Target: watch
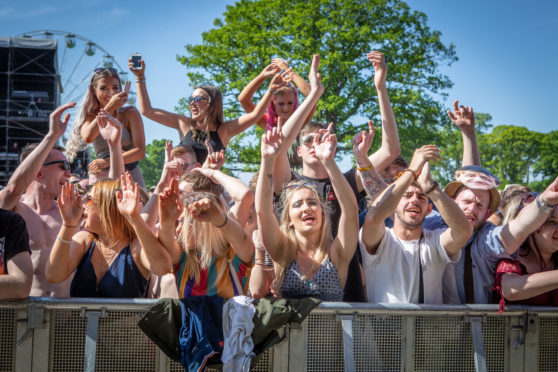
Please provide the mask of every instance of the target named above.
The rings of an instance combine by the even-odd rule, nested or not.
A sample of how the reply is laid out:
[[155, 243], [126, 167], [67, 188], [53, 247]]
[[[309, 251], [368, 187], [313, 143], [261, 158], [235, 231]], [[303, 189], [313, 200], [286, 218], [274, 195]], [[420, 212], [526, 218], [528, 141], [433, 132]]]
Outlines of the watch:
[[551, 212], [551, 211], [554, 206], [540, 199], [540, 194], [536, 197], [535, 201], [537, 206], [542, 212], [547, 213]]

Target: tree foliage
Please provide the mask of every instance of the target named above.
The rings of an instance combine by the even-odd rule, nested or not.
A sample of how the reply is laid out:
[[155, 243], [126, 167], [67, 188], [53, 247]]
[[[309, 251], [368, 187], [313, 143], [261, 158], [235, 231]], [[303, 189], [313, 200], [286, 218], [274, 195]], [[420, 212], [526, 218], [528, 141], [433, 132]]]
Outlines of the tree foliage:
[[147, 188], [154, 186], [158, 183], [164, 165], [165, 147], [166, 139], [162, 139], [158, 140], [153, 140], [151, 144], [146, 144], [146, 157], [138, 162], [142, 171], [145, 183]]
[[[347, 139], [365, 126], [363, 118], [372, 118], [379, 125], [379, 111], [372, 79], [373, 68], [366, 58], [366, 53], [378, 49], [385, 54], [389, 66], [388, 89], [398, 123], [405, 155], [411, 154], [415, 147], [422, 144], [440, 129], [441, 107], [437, 100], [452, 83], [447, 77], [439, 73], [438, 68], [441, 64], [450, 64], [457, 59], [453, 45], [446, 46], [440, 40], [440, 32], [428, 28], [426, 14], [411, 10], [405, 2], [397, 0], [242, 0], [227, 8], [222, 18], [214, 21], [215, 28], [203, 33], [203, 42], [198, 45], [186, 45], [186, 54], [177, 58], [189, 71], [187, 75], [194, 86], [208, 81], [218, 86], [223, 92], [227, 118], [231, 118], [242, 113], [236, 98], [240, 91], [276, 56], [289, 59], [294, 70], [302, 76], [307, 76], [311, 56], [317, 52], [321, 57], [320, 70], [322, 74], [325, 92], [319, 103], [315, 119], [335, 123], [339, 138]], [[249, 140], [237, 139], [230, 144], [229, 160], [247, 164], [260, 162], [256, 130], [245, 135]], [[182, 99], [179, 109], [187, 107]], [[261, 94], [267, 87], [262, 85]]]

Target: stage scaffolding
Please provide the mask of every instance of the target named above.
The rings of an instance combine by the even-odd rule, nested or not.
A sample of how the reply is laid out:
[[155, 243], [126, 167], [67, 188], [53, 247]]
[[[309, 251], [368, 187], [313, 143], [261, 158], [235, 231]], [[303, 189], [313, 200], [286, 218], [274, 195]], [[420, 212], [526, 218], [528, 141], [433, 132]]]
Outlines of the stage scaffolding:
[[47, 134], [49, 126], [49, 114], [59, 105], [61, 86], [57, 58], [57, 40], [8, 37], [0, 37], [0, 184], [5, 186], [9, 178], [19, 163], [19, 155], [24, 146], [29, 143], [38, 142]]

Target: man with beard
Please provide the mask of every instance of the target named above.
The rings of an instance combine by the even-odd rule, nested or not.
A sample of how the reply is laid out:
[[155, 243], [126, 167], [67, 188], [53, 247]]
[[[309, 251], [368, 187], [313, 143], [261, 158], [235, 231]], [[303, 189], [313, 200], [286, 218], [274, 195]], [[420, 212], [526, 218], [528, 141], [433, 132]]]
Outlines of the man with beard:
[[[433, 145], [427, 145], [416, 150], [409, 167], [399, 174], [398, 179], [379, 195], [368, 211], [361, 231], [359, 240], [366, 280], [368, 301], [374, 303], [419, 303], [442, 304], [442, 278], [445, 268], [448, 263], [459, 259], [461, 249], [472, 233], [472, 228], [461, 210], [439, 187], [431, 178], [429, 161], [439, 159], [439, 150]], [[444, 230], [427, 231], [421, 227], [424, 219], [432, 210], [429, 197], [450, 226]], [[386, 228], [383, 221], [395, 211], [394, 228]]]

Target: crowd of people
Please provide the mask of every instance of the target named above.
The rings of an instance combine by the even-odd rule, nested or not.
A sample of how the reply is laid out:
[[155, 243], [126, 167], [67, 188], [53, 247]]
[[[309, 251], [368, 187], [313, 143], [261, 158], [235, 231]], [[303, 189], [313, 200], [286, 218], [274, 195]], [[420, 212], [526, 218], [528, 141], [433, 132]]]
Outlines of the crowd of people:
[[[63, 104], [50, 115], [49, 132], [40, 143], [28, 145], [21, 154], [21, 163], [0, 193], [0, 299], [24, 298], [28, 296], [145, 298], [217, 296], [227, 299], [236, 296], [297, 298], [314, 297], [324, 301], [433, 304], [498, 303], [503, 312], [506, 303], [558, 306], [558, 178], [538, 195], [522, 185], [500, 185], [500, 180], [482, 165], [475, 134], [474, 109], [455, 103], [447, 116], [462, 132], [464, 148], [462, 167], [455, 172], [455, 179], [443, 188], [434, 180], [429, 166], [441, 158], [437, 144], [427, 144], [415, 150], [409, 162], [401, 157], [397, 126], [386, 86], [388, 67], [382, 52], [368, 52], [381, 116], [381, 147], [369, 155], [375, 132], [373, 123], [353, 136], [353, 151], [356, 167], [343, 173], [335, 160], [337, 141], [332, 122], [328, 125], [311, 120], [324, 90], [319, 72], [319, 56], [313, 56], [307, 81], [292, 71], [287, 62], [277, 57], [238, 96], [246, 114], [226, 122], [223, 117], [223, 97], [218, 88], [208, 85], [197, 86], [189, 99], [190, 117], [152, 107], [147, 90], [144, 61], [130, 68], [136, 79], [139, 110], [126, 104], [128, 94], [115, 70], [108, 68], [95, 69], [64, 148], [58, 146], [71, 118], [64, 112], [76, 103]], [[221, 171], [231, 139], [255, 124], [262, 126], [261, 166], [248, 185]], [[170, 141], [165, 146], [165, 161], [158, 184], [147, 192], [138, 161], [145, 157], [145, 135], [141, 115], [178, 131], [180, 142], [175, 148]], [[90, 143], [97, 156], [88, 166], [88, 179], [72, 179], [70, 163]], [[266, 80], [270, 83], [256, 105], [251, 99]]]

